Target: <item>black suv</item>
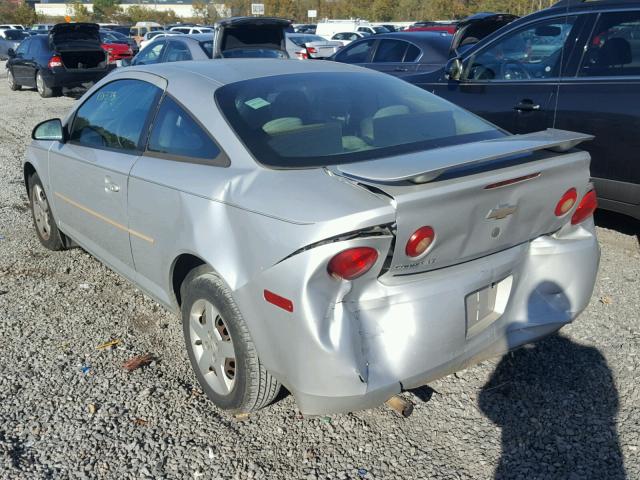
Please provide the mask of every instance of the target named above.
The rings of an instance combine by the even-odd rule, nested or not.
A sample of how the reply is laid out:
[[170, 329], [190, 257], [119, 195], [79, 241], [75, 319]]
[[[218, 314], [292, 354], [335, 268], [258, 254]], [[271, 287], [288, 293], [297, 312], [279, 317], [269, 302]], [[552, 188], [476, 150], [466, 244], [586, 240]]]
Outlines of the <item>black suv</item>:
[[591, 171], [602, 208], [617, 211], [640, 219], [640, 1], [608, 0], [565, 0], [551, 7], [515, 21], [503, 27], [451, 60], [446, 67], [437, 71], [403, 78], [474, 112], [513, 133], [525, 133], [551, 128], [557, 128], [593, 134], [596, 139], [581, 146], [590, 152], [592, 158]]

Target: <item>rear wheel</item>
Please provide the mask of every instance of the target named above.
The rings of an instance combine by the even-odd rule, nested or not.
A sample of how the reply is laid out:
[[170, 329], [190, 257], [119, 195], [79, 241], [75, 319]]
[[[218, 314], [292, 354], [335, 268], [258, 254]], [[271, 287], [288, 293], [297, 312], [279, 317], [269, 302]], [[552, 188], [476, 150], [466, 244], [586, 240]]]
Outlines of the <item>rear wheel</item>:
[[220, 277], [203, 267], [198, 267], [187, 276], [181, 287], [183, 331], [190, 360], [198, 381], [210, 400], [220, 408], [234, 412], [248, 412], [257, 410], [271, 403], [278, 393], [280, 388], [279, 382], [267, 372], [260, 361], [244, 320], [228, 289]]
[[36, 84], [37, 90], [41, 97], [48, 98], [52, 97], [58, 93], [57, 89], [54, 89], [47, 86], [41, 71], [36, 72]]
[[10, 90], [15, 91], [19, 90], [21, 89], [21, 85], [17, 84], [14, 77], [12, 70], [11, 68], [7, 69], [7, 79]]
[[29, 194], [33, 219], [38, 239], [45, 248], [55, 251], [62, 250], [65, 248], [62, 234], [58, 229], [42, 184], [37, 174], [35, 172], [29, 179]]

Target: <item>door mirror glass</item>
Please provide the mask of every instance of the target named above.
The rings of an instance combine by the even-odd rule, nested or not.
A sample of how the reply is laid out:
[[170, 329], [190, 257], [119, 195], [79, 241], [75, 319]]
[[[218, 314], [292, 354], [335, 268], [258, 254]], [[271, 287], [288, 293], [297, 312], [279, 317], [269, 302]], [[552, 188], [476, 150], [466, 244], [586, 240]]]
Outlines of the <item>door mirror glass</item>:
[[8, 57], [10, 58], [14, 58], [16, 57], [16, 53], [14, 49], [13, 48], [9, 48], [7, 52]]
[[127, 67], [132, 65], [132, 59], [130, 58], [124, 58], [116, 61], [117, 66], [122, 67]]
[[32, 133], [32, 137], [34, 140], [55, 141], [64, 142], [65, 138], [64, 131], [61, 120], [57, 118], [42, 122], [35, 127]]
[[457, 82], [461, 80], [464, 67], [462, 60], [459, 58], [452, 58], [447, 64], [445, 71], [446, 78], [449, 80], [455, 81]]

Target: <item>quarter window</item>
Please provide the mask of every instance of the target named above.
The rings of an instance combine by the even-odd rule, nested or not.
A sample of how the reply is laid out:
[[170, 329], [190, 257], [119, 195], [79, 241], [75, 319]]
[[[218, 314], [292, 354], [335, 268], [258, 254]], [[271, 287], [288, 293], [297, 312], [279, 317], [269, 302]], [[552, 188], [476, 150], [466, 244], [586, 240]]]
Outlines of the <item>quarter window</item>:
[[220, 150], [210, 137], [193, 119], [190, 115], [171, 98], [167, 96], [163, 101], [155, 121], [148, 145], [147, 150], [153, 152], [170, 156], [191, 158], [205, 160], [213, 160], [220, 154]]
[[142, 134], [149, 112], [161, 90], [153, 85], [143, 81], [127, 79], [114, 81], [106, 85], [93, 94], [77, 111], [70, 135], [70, 141], [88, 147], [114, 149], [126, 151], [138, 151]]
[[576, 17], [569, 17], [542, 22], [505, 36], [483, 51], [471, 58], [467, 66], [466, 80], [503, 80], [518, 81], [536, 79], [545, 79], [558, 77], [561, 68], [562, 50], [575, 22]]
[[586, 48], [581, 67], [579, 71], [579, 76], [640, 76], [640, 12], [634, 12], [626, 12], [604, 13], [598, 21]]

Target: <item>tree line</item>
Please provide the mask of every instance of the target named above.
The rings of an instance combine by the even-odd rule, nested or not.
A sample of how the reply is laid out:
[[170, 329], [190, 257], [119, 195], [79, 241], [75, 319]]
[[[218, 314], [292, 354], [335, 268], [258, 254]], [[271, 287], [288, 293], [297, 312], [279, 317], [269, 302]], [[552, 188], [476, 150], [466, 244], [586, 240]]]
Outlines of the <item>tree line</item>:
[[[193, 16], [189, 20], [210, 24], [219, 18], [220, 10], [225, 10], [232, 15], [251, 15], [251, 3], [264, 3], [266, 15], [288, 18], [300, 23], [313, 22], [326, 18], [342, 19], [357, 18], [383, 22], [396, 21], [415, 21], [459, 19], [478, 12], [488, 11], [510, 13], [521, 16], [552, 5], [558, 0], [228, 0], [224, 2], [215, 0], [215, 4], [224, 3], [224, 9], [215, 7], [213, 2], [202, 0], [194, 0], [192, 7]], [[94, 11], [90, 12], [81, 1], [72, 1], [67, 4], [67, 14], [75, 21], [96, 21], [100, 22], [133, 23], [137, 21], [155, 21], [162, 24], [174, 23], [180, 20], [173, 10], [159, 11], [143, 5], [131, 5], [125, 11], [120, 4], [120, 0], [93, 0]], [[0, 22], [30, 24], [47, 21], [64, 21], [64, 17], [56, 18], [38, 18], [34, 10], [25, 3], [17, 5], [6, 0], [0, 0]], [[309, 10], [315, 10], [318, 18], [310, 19], [307, 15]]]

